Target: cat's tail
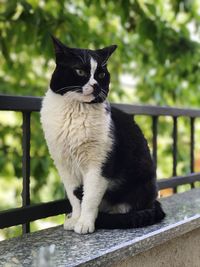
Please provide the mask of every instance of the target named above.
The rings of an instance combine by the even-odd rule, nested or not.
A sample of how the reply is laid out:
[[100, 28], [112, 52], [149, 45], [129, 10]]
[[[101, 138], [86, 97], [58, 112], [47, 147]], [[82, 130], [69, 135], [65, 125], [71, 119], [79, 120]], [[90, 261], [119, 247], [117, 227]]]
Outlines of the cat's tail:
[[165, 214], [162, 208], [160, 203], [156, 200], [152, 208], [139, 211], [131, 211], [127, 213], [123, 214], [110, 214], [101, 212], [99, 213], [95, 223], [96, 229], [120, 229], [137, 228], [152, 225], [161, 221], [165, 216]]

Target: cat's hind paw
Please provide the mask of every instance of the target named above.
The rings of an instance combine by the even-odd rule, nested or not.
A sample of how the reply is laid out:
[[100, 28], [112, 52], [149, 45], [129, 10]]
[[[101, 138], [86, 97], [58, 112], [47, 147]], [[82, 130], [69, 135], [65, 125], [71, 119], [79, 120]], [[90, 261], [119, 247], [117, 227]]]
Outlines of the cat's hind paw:
[[67, 230], [71, 231], [74, 230], [75, 226], [76, 225], [79, 218], [75, 218], [71, 217], [72, 218], [66, 218], [64, 224], [64, 229]]
[[85, 220], [81, 220], [80, 218], [76, 224], [74, 230], [76, 233], [83, 234], [93, 233], [95, 229], [94, 222]]

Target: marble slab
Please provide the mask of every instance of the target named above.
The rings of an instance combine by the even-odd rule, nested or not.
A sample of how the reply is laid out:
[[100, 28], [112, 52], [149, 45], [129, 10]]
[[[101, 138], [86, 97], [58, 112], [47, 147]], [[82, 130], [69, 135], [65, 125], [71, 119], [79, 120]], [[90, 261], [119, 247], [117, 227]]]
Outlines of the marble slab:
[[200, 189], [193, 189], [193, 190], [166, 198], [161, 199], [162, 204], [167, 216], [163, 222], [152, 226], [138, 229], [122, 230], [99, 230], [92, 234], [84, 235], [80, 235], [73, 232], [64, 231], [62, 226], [55, 227], [45, 230], [40, 231], [20, 237], [0, 242], [0, 266], [5, 267], [25, 267], [29, 266], [38, 267], [51, 267], [94, 266], [109, 266], [130, 256], [133, 256], [176, 237], [200, 227]]

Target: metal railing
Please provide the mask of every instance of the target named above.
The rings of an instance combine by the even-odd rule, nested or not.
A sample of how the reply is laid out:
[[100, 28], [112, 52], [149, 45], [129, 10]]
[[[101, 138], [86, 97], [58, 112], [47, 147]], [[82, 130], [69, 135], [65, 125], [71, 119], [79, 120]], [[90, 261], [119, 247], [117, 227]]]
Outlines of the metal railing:
[[[189, 109], [175, 108], [151, 106], [146, 106], [122, 104], [111, 104], [114, 106], [132, 115], [146, 115], [152, 117], [152, 145], [152, 155], [156, 166], [157, 164], [157, 147], [158, 125], [158, 120], [160, 116], [169, 116], [173, 118], [173, 129], [172, 133], [173, 143], [173, 168], [172, 172], [173, 176], [169, 179], [162, 179], [158, 181], [159, 189], [173, 188], [176, 193], [177, 186], [185, 184], [190, 184], [193, 189], [195, 181], [200, 181], [200, 173], [194, 173], [194, 156], [195, 140], [194, 136], [195, 130], [195, 119], [200, 117], [200, 110], [196, 109]], [[30, 140], [31, 136], [30, 132], [31, 120], [31, 112], [40, 112], [42, 98], [36, 97], [29, 97], [0, 95], [0, 111], [14, 111], [21, 112], [23, 116], [22, 131], [22, 148], [23, 152], [22, 159], [22, 174], [23, 180], [22, 203], [22, 207], [3, 211], [0, 212], [0, 228], [3, 228], [21, 224], [23, 228], [23, 233], [27, 233], [30, 232], [30, 222], [39, 219], [71, 212], [71, 206], [68, 200], [66, 199], [31, 205], [30, 194]], [[178, 129], [177, 124], [178, 118], [183, 116], [190, 118], [190, 169], [191, 173], [185, 176], [177, 176], [177, 137]]]

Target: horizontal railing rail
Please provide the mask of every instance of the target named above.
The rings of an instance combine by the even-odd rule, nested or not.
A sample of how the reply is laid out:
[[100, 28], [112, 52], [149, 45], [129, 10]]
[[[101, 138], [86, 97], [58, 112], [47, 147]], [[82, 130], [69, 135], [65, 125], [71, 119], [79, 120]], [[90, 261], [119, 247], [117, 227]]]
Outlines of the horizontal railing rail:
[[158, 186], [159, 190], [165, 189], [168, 188], [174, 188], [180, 185], [191, 184], [198, 181], [200, 182], [200, 173], [191, 173], [191, 174], [183, 176], [177, 176], [169, 178], [162, 179], [158, 180]]
[[9, 227], [17, 225], [26, 225], [35, 220], [49, 217], [71, 212], [71, 206], [68, 200], [66, 199], [61, 199], [63, 200], [52, 201], [50, 202], [37, 204], [29, 205], [23, 207], [2, 211], [0, 214], [0, 229], [2, 228]]
[[[156, 167], [157, 163], [157, 146], [158, 124], [158, 120], [160, 116], [170, 116], [173, 120], [173, 127], [172, 136], [173, 140], [172, 151], [173, 162], [172, 173], [172, 178], [158, 179], [158, 189], [173, 188], [175, 193], [178, 185], [190, 184], [192, 189], [194, 187], [194, 183], [200, 180], [200, 173], [194, 173], [194, 158], [195, 140], [194, 136], [195, 130], [195, 119], [200, 117], [200, 109], [194, 109], [150, 106], [123, 104], [113, 104], [111, 105], [122, 110], [123, 111], [132, 115], [144, 115], [152, 117], [152, 131], [153, 135], [152, 140], [152, 154]], [[42, 101], [42, 97], [22, 96], [14, 96], [0, 95], [0, 111], [12, 111], [21, 112], [23, 116], [22, 133], [22, 148], [23, 152], [22, 161], [23, 190], [22, 195], [22, 207], [3, 211], [0, 212], [0, 228], [8, 227], [21, 224], [23, 225], [23, 233], [26, 233], [30, 231], [30, 222], [39, 219], [70, 212], [71, 208], [69, 201], [65, 199], [32, 205], [30, 198], [30, 144], [31, 134], [30, 130], [31, 122], [31, 112], [40, 112]], [[177, 176], [177, 163], [178, 119], [181, 116], [190, 118], [190, 174], [183, 176]]]
[[[181, 116], [196, 117], [200, 117], [200, 109], [177, 108], [164, 106], [160, 107], [159, 106], [143, 105], [138, 105], [113, 103], [112, 106], [116, 107], [127, 113], [134, 115], [138, 115], [161, 116], [168, 116], [177, 117]], [[0, 110], [21, 111], [40, 111], [42, 101], [42, 97], [24, 96], [15, 96], [1, 95], [0, 93]]]
[[9, 111], [15, 111], [26, 112], [39, 111], [41, 107], [42, 98], [41, 97], [23, 96], [16, 96], [0, 95], [0, 110]]
[[[71, 213], [71, 205], [67, 199], [60, 199], [62, 200], [51, 201], [51, 202], [29, 205], [23, 207], [2, 211], [0, 213], [0, 229], [17, 225], [29, 225], [29, 223], [36, 220], [67, 213]], [[181, 176], [163, 179], [158, 181], [158, 188], [159, 190], [167, 188], [174, 187], [180, 185], [189, 184], [200, 180], [200, 173], [195, 173], [197, 174], [193, 174], [186, 176]], [[25, 230], [30, 230], [29, 227]]]

